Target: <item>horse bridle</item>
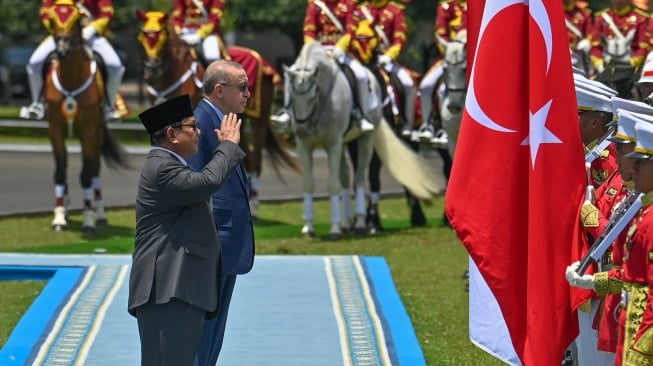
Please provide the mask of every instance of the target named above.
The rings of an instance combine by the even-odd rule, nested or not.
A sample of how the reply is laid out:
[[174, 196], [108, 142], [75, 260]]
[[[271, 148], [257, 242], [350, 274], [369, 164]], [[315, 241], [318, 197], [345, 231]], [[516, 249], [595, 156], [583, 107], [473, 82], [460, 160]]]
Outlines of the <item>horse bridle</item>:
[[[448, 84], [445, 81], [445, 94], [451, 92], [466, 92], [467, 90], [467, 86], [460, 88], [449, 88]], [[446, 61], [446, 58], [443, 62], [443, 68], [446, 69], [447, 65], [454, 66], [454, 67], [466, 62], [466, 58], [459, 61], [451, 63]], [[458, 40], [454, 40], [450, 42], [453, 43], [459, 43], [464, 45], [464, 42], [462, 42]]]
[[[320, 95], [320, 89], [318, 84], [313, 82], [310, 87], [303, 91], [297, 90], [294, 86], [294, 82], [291, 81], [290, 85], [291, 89], [291, 93], [295, 93], [296, 95], [303, 96], [312, 92], [314, 92], [315, 97], [315, 103], [313, 103], [313, 107], [307, 117], [303, 118], [298, 118], [294, 112], [295, 112], [292, 106], [292, 99], [291, 101], [290, 108], [293, 109], [293, 113], [294, 119], [297, 124], [302, 124], [311, 122], [313, 120], [318, 120], [314, 118], [317, 114], [318, 109], [317, 96]], [[300, 69], [293, 72], [301, 72], [305, 73], [308, 71], [304, 69]]]

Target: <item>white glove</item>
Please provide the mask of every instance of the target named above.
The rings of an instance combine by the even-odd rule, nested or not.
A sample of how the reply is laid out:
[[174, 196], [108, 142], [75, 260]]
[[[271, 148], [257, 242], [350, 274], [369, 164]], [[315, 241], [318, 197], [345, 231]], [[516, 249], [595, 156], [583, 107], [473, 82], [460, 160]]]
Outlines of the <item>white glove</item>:
[[589, 52], [591, 48], [590, 42], [586, 39], [582, 39], [577, 43], [576, 50], [586, 53], [590, 53]]
[[603, 62], [599, 64], [596, 68], [596, 73], [598, 74], [602, 73], [605, 69], [605, 66]]
[[345, 56], [345, 52], [340, 48], [338, 47], [334, 47], [332, 50], [333, 57], [340, 63], [344, 63]]
[[383, 66], [387, 65], [392, 63], [392, 59], [387, 55], [383, 54], [378, 57], [378, 65]]
[[576, 287], [586, 289], [594, 289], [594, 275], [586, 274], [581, 276], [576, 272], [580, 265], [580, 261], [576, 261], [566, 268], [566, 278], [570, 285]]
[[196, 33], [188, 33], [190, 34], [185, 34], [181, 36], [182, 40], [189, 45], [191, 45], [192, 46], [197, 44], [201, 41], [201, 37]]
[[97, 30], [93, 26], [89, 25], [87, 26], [85, 26], [82, 30], [82, 36], [85, 41], [87, 41], [97, 34]]

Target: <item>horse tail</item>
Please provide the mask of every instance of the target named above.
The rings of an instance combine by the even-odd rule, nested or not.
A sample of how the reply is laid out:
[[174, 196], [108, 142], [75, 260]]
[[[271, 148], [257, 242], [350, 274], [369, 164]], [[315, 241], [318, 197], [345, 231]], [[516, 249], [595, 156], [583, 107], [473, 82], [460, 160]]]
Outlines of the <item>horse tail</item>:
[[127, 160], [127, 153], [124, 149], [119, 143], [114, 134], [109, 130], [107, 125], [104, 123], [104, 143], [102, 147], [102, 154], [104, 157], [105, 162], [108, 167], [113, 169], [122, 168], [128, 168], [130, 167]]
[[388, 167], [390, 173], [396, 179], [417, 198], [423, 200], [430, 200], [434, 196], [441, 193], [445, 186], [444, 178], [438, 175], [435, 168], [432, 163], [418, 154], [397, 137], [386, 120], [382, 118], [374, 134], [374, 147], [380, 159], [384, 165]]
[[279, 170], [281, 165], [285, 165], [295, 172], [301, 175], [301, 169], [297, 158], [291, 155], [285, 147], [285, 145], [282, 141], [277, 133], [272, 129], [270, 124], [268, 123], [266, 127], [267, 132], [264, 146], [269, 155], [272, 166], [276, 174], [280, 180], [284, 181]]

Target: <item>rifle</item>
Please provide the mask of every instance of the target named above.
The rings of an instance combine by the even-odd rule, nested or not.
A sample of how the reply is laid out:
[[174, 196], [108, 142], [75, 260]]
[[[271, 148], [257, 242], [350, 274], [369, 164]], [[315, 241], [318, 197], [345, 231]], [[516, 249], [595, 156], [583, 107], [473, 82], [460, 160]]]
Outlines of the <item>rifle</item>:
[[581, 261], [579, 266], [576, 272], [581, 276], [592, 263], [598, 263], [606, 251], [640, 209], [642, 204], [641, 198], [644, 194], [634, 191], [629, 193], [613, 213], [603, 233], [595, 240], [590, 249]]
[[591, 150], [585, 154], [585, 162], [591, 164], [594, 160], [600, 156], [602, 152], [606, 149], [611, 142], [607, 139], [615, 132], [615, 126], [609, 126], [605, 134], [600, 137], [599, 140], [592, 150]]

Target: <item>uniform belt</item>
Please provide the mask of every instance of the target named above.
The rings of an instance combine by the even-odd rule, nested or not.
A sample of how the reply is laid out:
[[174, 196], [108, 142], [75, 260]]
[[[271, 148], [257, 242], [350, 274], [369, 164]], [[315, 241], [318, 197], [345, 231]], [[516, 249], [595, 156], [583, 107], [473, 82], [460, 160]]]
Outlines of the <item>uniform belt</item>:
[[621, 293], [621, 302], [620, 304], [622, 309], [626, 309], [634, 292], [643, 290], [648, 291], [648, 285], [644, 284], [635, 283], [629, 282], [624, 282]]
[[340, 37], [340, 35], [338, 34], [322, 34], [321, 36], [320, 34], [319, 40], [321, 44], [335, 44], [338, 40]]

